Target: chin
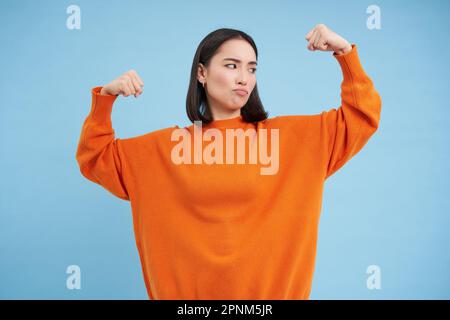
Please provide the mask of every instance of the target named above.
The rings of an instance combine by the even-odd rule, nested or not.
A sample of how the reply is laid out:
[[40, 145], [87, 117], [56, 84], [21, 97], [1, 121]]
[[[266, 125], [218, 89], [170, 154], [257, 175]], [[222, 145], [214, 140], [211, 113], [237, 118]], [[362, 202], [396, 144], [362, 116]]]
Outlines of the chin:
[[245, 106], [245, 105], [247, 102], [246, 100], [245, 103], [237, 105], [236, 104], [231, 106], [230, 109], [232, 110], [236, 110], [240, 109]]
[[227, 107], [227, 110], [231, 111], [235, 111], [240, 109], [244, 106], [242, 105], [243, 106], [239, 105], [231, 105]]

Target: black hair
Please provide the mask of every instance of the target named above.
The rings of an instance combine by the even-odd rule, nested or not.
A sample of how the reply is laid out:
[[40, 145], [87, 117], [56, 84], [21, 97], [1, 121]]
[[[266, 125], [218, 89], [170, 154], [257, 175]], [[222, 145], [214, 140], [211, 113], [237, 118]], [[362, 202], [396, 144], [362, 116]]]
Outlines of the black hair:
[[[209, 33], [200, 43], [193, 59], [189, 86], [186, 101], [186, 112], [191, 122], [201, 121], [204, 125], [214, 120], [208, 103], [205, 90], [197, 78], [198, 66], [200, 62], [203, 66], [208, 67], [212, 58], [217, 50], [225, 41], [233, 39], [241, 39], [247, 41], [253, 48], [255, 52], [256, 58], [258, 58], [258, 51], [256, 45], [251, 37], [244, 32], [238, 30], [226, 28], [221, 28]], [[242, 117], [245, 122], [256, 122], [267, 119], [268, 115], [263, 106], [258, 93], [257, 84], [251, 93], [247, 102], [241, 109], [241, 113]]]

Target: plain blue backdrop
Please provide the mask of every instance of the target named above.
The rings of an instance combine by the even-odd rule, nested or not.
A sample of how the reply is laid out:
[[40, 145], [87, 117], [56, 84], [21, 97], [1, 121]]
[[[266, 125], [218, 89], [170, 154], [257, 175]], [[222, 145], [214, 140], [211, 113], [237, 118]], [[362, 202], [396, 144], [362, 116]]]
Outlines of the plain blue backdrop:
[[[316, 266], [311, 299], [450, 299], [449, 175], [449, 43], [446, 39], [450, 30], [449, 1], [247, 1], [21, 1], [0, 1], [1, 76], [0, 141], [1, 146], [0, 219], [0, 299], [147, 299], [146, 292], [134, 236], [129, 202], [120, 199], [81, 176], [75, 155], [82, 124], [90, 109], [92, 87], [105, 84], [134, 67], [146, 83], [142, 97], [117, 98], [112, 117], [117, 138], [127, 138], [174, 125], [191, 125], [185, 113], [185, 101], [193, 56], [201, 39], [216, 28], [229, 27], [245, 31], [253, 37], [259, 50], [257, 79], [261, 99], [270, 116], [318, 113], [340, 105], [341, 68], [330, 52], [308, 51], [305, 36], [316, 24], [323, 23], [358, 47], [361, 62], [383, 100], [380, 127], [362, 151], [326, 182], [319, 231]], [[81, 269], [81, 290], [66, 289], [66, 267], [77, 264]], [[71, 30], [66, 27], [67, 7], [74, 4], [81, 8], [81, 30]], [[377, 4], [381, 10], [381, 29], [369, 30], [366, 25], [368, 5]], [[369, 265], [378, 265], [381, 271], [381, 290], [369, 290], [366, 285]]]

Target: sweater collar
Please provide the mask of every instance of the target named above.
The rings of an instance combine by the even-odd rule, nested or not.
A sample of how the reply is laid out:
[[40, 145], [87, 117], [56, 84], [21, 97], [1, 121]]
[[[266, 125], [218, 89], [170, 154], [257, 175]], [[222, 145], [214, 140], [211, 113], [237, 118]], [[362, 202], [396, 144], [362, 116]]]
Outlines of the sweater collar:
[[243, 120], [242, 114], [240, 115], [235, 117], [226, 119], [216, 120], [212, 120], [210, 123], [201, 125], [206, 129], [213, 128], [242, 128], [246, 127], [246, 125], [250, 124]]

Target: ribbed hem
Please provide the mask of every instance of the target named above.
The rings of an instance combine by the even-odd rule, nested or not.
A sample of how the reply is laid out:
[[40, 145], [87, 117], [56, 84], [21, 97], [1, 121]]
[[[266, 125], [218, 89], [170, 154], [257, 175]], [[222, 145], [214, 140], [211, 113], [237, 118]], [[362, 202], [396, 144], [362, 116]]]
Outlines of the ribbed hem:
[[361, 76], [365, 76], [365, 73], [360, 61], [356, 44], [352, 44], [352, 50], [344, 54], [340, 55], [333, 53], [333, 55], [339, 63], [343, 72], [344, 81], [351, 81], [356, 79]]
[[92, 97], [91, 116], [94, 121], [98, 123], [107, 123], [111, 121], [111, 115], [112, 109], [114, 102], [117, 98], [117, 95], [101, 95], [100, 92], [103, 86], [98, 86], [91, 89]]

